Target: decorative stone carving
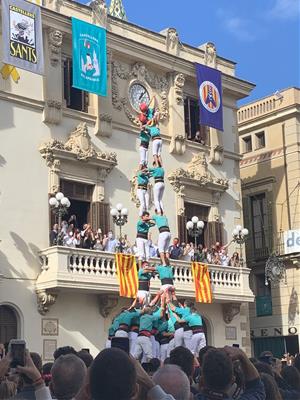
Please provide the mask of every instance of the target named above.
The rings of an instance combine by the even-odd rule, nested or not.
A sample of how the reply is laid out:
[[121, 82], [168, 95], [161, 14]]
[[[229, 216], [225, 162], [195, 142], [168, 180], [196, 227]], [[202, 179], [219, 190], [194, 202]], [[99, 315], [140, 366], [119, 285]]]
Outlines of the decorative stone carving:
[[59, 124], [61, 120], [62, 116], [62, 102], [50, 99], [45, 101], [44, 116], [43, 121], [47, 123], [55, 124]]
[[222, 165], [224, 161], [224, 146], [220, 145], [216, 145], [211, 147], [209, 162], [213, 164], [220, 165]]
[[205, 65], [209, 66], [213, 68], [216, 68], [217, 64], [217, 53], [216, 49], [215, 44], [211, 42], [208, 42], [204, 45], [205, 53], [204, 59]]
[[47, 166], [52, 167], [54, 160], [54, 152], [58, 150], [59, 151], [69, 152], [71, 154], [79, 161], [89, 161], [90, 159], [97, 160], [103, 160], [107, 161], [109, 166], [108, 169], [112, 168], [117, 164], [116, 153], [109, 153], [100, 151], [96, 151], [91, 142], [86, 123], [85, 122], [79, 124], [74, 131], [72, 131], [66, 143], [64, 143], [56, 139], [53, 139], [47, 143], [41, 146], [39, 150], [43, 158], [46, 160]]
[[118, 302], [118, 298], [116, 296], [112, 296], [105, 294], [101, 294], [103, 295], [98, 295], [98, 299], [99, 311], [101, 315], [105, 318], [107, 318], [113, 309], [114, 308], [117, 306]]
[[208, 165], [206, 159], [205, 153], [199, 153], [193, 157], [191, 161], [188, 165], [186, 171], [182, 168], [177, 169], [168, 176], [170, 182], [174, 189], [177, 193], [181, 192], [184, 188], [183, 184], [197, 185], [195, 186], [205, 187], [213, 191], [218, 191], [222, 192], [228, 189], [229, 185], [228, 179], [215, 177], [208, 169]]
[[181, 216], [185, 216], [185, 209], [183, 208], [179, 208], [178, 211], [178, 215]]
[[112, 134], [112, 117], [110, 114], [104, 113], [102, 114], [100, 114], [100, 130], [99, 135], [105, 137], [110, 137]]
[[153, 73], [149, 71], [144, 64], [139, 62], [134, 64], [131, 69], [123, 65], [116, 61], [112, 61], [112, 103], [114, 108], [119, 111], [123, 109], [128, 119], [137, 126], [139, 126], [136, 116], [136, 113], [133, 113], [129, 103], [127, 95], [120, 97], [118, 82], [118, 79], [125, 80], [136, 79], [147, 84], [158, 92], [159, 96], [158, 102], [160, 103], [159, 110], [160, 120], [166, 120], [169, 116], [169, 107], [168, 100], [169, 84], [167, 78], [164, 76]]
[[63, 35], [61, 31], [54, 29], [49, 29], [48, 34], [49, 48], [49, 52], [50, 62], [53, 67], [56, 67], [60, 65], [61, 61], [61, 49], [63, 37]]
[[179, 51], [179, 46], [180, 42], [178, 33], [176, 29], [171, 27], [160, 32], [166, 37], [165, 41], [166, 51], [173, 54], [178, 55]]
[[177, 135], [172, 137], [170, 145], [170, 153], [173, 154], [182, 155], [185, 153], [186, 147], [186, 140], [184, 136], [182, 135]]
[[38, 311], [41, 315], [45, 315], [49, 310], [50, 306], [51, 306], [55, 303], [57, 298], [57, 294], [53, 294], [49, 293], [45, 290], [36, 290], [37, 300], [37, 305]]
[[239, 303], [223, 303], [222, 306], [223, 319], [226, 324], [227, 324], [231, 323], [234, 317], [240, 313], [241, 304]]
[[92, 0], [89, 4], [92, 10], [92, 18], [93, 24], [97, 24], [97, 23], [103, 27], [106, 28], [107, 24], [107, 16], [108, 12], [107, 7], [105, 0]]
[[64, 1], [62, 0], [44, 0], [44, 4], [45, 8], [47, 6], [53, 10], [59, 13], [61, 8], [64, 4]]
[[182, 105], [184, 101], [183, 94], [183, 90], [185, 82], [185, 77], [182, 73], [175, 75], [174, 84], [175, 96], [177, 104], [178, 104]]

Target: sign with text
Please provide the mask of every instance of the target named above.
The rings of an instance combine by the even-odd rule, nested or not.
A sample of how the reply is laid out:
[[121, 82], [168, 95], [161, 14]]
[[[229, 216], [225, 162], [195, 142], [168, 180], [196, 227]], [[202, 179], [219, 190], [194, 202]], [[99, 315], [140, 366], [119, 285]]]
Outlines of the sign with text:
[[296, 229], [298, 230], [293, 230], [285, 231], [284, 234], [284, 248], [285, 254], [297, 253], [300, 252], [300, 229]]
[[2, 0], [2, 25], [3, 47], [3, 63], [24, 69], [37, 74], [43, 75], [44, 71], [43, 43], [42, 38], [41, 10], [39, 6], [21, 0]]

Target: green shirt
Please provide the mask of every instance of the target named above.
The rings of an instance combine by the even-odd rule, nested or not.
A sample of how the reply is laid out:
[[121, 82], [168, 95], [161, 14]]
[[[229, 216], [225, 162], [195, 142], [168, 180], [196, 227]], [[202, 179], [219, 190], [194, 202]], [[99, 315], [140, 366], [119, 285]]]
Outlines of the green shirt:
[[149, 127], [150, 134], [152, 138], [159, 137], [160, 137], [160, 129], [158, 127], [154, 126], [153, 127]]
[[190, 308], [188, 307], [183, 308], [179, 307], [176, 307], [175, 309], [175, 313], [183, 319], [185, 320], [190, 314], [191, 316]]
[[151, 277], [152, 279], [152, 274], [149, 272], [144, 272], [144, 270], [143, 269], [139, 269], [138, 274], [138, 279], [142, 281], [150, 281]]
[[141, 142], [148, 144], [149, 144], [150, 140], [150, 133], [146, 132], [148, 131], [142, 130], [140, 133], [139, 139], [140, 137]]
[[167, 266], [159, 265], [156, 267], [156, 271], [158, 272], [160, 280], [167, 278], [174, 279], [172, 267], [171, 266]]
[[153, 325], [154, 321], [158, 321], [159, 320], [159, 316], [156, 316], [148, 314], [143, 314], [145, 315], [141, 315], [140, 320], [140, 326], [139, 330], [141, 331], [143, 330], [151, 332], [152, 328], [153, 330]]
[[203, 325], [202, 318], [199, 314], [195, 313], [193, 313], [183, 319], [187, 322], [190, 327], [198, 326], [202, 326]]
[[154, 224], [150, 222], [146, 222], [141, 220], [139, 220], [137, 224], [137, 232], [139, 233], [148, 234], [150, 227], [154, 226]]
[[119, 317], [119, 323], [120, 325], [125, 324], [129, 326], [131, 325], [132, 319], [140, 315], [138, 311], [131, 312], [127, 311], [125, 311], [121, 313]]
[[149, 177], [148, 174], [141, 171], [139, 173], [138, 171], [137, 177], [137, 181], [138, 185], [148, 185], [149, 181]]
[[153, 217], [151, 218], [155, 221], [158, 228], [158, 229], [162, 227], [169, 227], [168, 218], [163, 215], [156, 215], [152, 216]]
[[150, 175], [155, 178], [161, 178], [163, 179], [165, 174], [164, 169], [161, 167], [156, 167], [154, 168], [149, 168]]
[[167, 332], [168, 330], [168, 322], [166, 321], [164, 321], [160, 319], [158, 322], [158, 329], [159, 333]]

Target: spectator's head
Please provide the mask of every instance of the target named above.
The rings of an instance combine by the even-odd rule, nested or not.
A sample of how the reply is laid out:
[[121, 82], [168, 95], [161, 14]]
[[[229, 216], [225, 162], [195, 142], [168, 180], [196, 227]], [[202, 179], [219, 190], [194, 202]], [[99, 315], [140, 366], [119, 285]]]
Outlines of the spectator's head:
[[274, 373], [270, 364], [264, 362], [260, 362], [260, 361], [254, 364], [256, 368], [259, 373], [264, 373], [268, 374], [273, 377], [274, 377]]
[[203, 245], [201, 244], [198, 245], [198, 250], [202, 252], [203, 248]]
[[189, 400], [191, 396], [190, 389], [190, 385], [189, 380], [186, 375], [178, 366], [174, 365], [165, 365], [155, 373], [153, 377], [153, 381], [158, 385], [160, 385], [163, 390], [167, 393], [173, 396], [175, 400]]
[[281, 372], [282, 379], [283, 378], [293, 390], [296, 390], [300, 392], [300, 373], [296, 367], [292, 366], [285, 366]]
[[221, 245], [220, 242], [216, 242], [215, 247], [215, 248], [219, 249], [217, 248], [220, 248]]
[[189, 300], [185, 300], [184, 302], [184, 306], [190, 308], [194, 306], [194, 303], [193, 302]]
[[58, 225], [56, 222], [53, 226], [53, 230], [56, 231], [58, 230]]
[[232, 256], [232, 258], [234, 258], [238, 260], [239, 259], [239, 255], [238, 252], [234, 252]]
[[233, 365], [232, 361], [225, 351], [221, 349], [210, 349], [206, 354], [203, 360], [202, 369], [202, 375], [201, 382], [205, 389], [221, 393], [227, 393], [230, 389], [234, 381]]
[[49, 384], [51, 380], [52, 376], [51, 375], [51, 371], [53, 364], [54, 363], [51, 362], [44, 364], [42, 368], [42, 376], [44, 380], [46, 386], [49, 386]]
[[204, 357], [209, 350], [214, 349], [216, 348], [212, 346], [204, 346], [206, 347], [201, 348], [199, 352], [199, 356], [198, 358], [200, 365], [201, 366], [202, 366], [204, 358]]
[[275, 380], [273, 377], [265, 373], [261, 373], [260, 375], [263, 383], [264, 385], [266, 396], [266, 400], [282, 400], [282, 398], [279, 390]]
[[17, 387], [16, 383], [8, 380], [9, 379], [5, 379], [0, 382], [0, 400], [6, 400], [11, 398], [15, 396], [17, 392]]
[[51, 370], [52, 379], [49, 386], [52, 394], [55, 399], [60, 400], [70, 400], [74, 398], [77, 394], [81, 388], [84, 382], [85, 376], [86, 378], [87, 369], [84, 363], [77, 355], [73, 354], [68, 354], [66, 355], [62, 355], [55, 361], [53, 366]]
[[137, 390], [137, 377], [135, 367], [133, 363], [125, 352], [117, 348], [112, 348], [101, 351], [95, 359], [90, 368], [89, 375], [89, 385], [91, 398], [94, 400], [130, 400], [135, 394]]
[[179, 238], [174, 238], [173, 241], [173, 245], [176, 246], [179, 244]]
[[109, 239], [113, 239], [114, 235], [112, 231], [111, 230], [107, 233], [109, 234], [107, 235]]
[[180, 367], [182, 370], [187, 376], [190, 380], [193, 376], [194, 372], [194, 357], [190, 350], [182, 346], [177, 347], [171, 351], [170, 356], [170, 364], [174, 364]]
[[298, 354], [295, 359], [294, 361], [294, 365], [298, 370], [300, 373], [300, 354]]
[[89, 368], [93, 361], [93, 357], [92, 356], [88, 351], [84, 350], [80, 350], [77, 354], [78, 357], [83, 361], [87, 368]]
[[62, 355], [66, 355], [71, 354], [77, 355], [77, 353], [75, 349], [71, 346], [63, 346], [65, 347], [60, 347], [56, 349], [53, 355], [55, 361], [57, 359]]
[[[39, 354], [34, 352], [30, 352], [30, 356], [35, 366], [42, 376], [42, 360]], [[22, 374], [22, 379], [24, 383], [24, 384], [28, 385], [32, 385], [33, 381], [29, 378], [26, 375]]]

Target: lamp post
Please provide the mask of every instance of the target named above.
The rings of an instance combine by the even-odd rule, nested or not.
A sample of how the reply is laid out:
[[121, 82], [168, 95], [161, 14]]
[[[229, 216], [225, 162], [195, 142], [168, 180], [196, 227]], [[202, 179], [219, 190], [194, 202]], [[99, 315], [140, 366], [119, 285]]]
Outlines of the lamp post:
[[123, 208], [123, 205], [120, 203], [118, 203], [115, 208], [112, 208], [110, 212], [111, 215], [113, 219], [113, 223], [117, 226], [119, 227], [119, 240], [121, 240], [122, 236], [122, 226], [124, 226], [128, 221], [128, 212], [127, 208]]
[[50, 197], [49, 202], [49, 204], [53, 213], [54, 213], [57, 218], [59, 232], [57, 240], [57, 245], [61, 245], [62, 243], [61, 230], [62, 216], [68, 213], [68, 208], [69, 208], [71, 204], [70, 200], [66, 197], [64, 195], [62, 192], [58, 192], [54, 196]]
[[197, 217], [198, 216], [193, 216], [190, 222], [189, 220], [186, 225], [186, 229], [188, 230], [190, 237], [191, 235], [194, 239], [194, 243], [195, 247], [194, 251], [197, 252], [197, 239], [203, 232], [204, 226], [205, 226], [204, 222]]
[[242, 246], [245, 242], [249, 233], [248, 229], [244, 228], [240, 225], [237, 225], [233, 230], [232, 234], [233, 240], [235, 243], [239, 244], [240, 248], [240, 266], [243, 267], [243, 261]]

